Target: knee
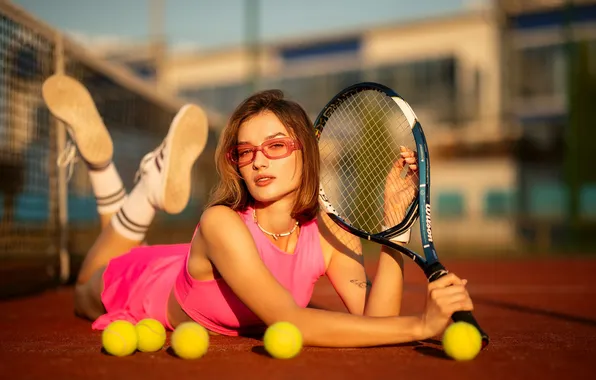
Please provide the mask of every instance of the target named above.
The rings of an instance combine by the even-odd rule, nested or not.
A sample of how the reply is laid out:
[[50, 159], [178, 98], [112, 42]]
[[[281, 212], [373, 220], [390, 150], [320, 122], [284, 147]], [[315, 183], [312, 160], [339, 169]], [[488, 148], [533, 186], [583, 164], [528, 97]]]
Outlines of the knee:
[[87, 282], [81, 283], [76, 283], [74, 291], [74, 311], [76, 315], [93, 320], [105, 312], [101, 298], [102, 285], [101, 280], [101, 275], [98, 273], [90, 278]]
[[74, 312], [76, 316], [83, 317], [87, 317], [86, 303], [85, 301], [87, 292], [85, 288], [86, 288], [86, 284], [76, 284], [74, 290]]

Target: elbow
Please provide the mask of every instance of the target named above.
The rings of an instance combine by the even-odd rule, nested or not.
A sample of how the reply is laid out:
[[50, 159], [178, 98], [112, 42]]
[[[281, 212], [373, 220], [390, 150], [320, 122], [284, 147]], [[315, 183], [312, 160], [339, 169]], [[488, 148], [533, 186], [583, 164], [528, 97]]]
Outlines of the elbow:
[[298, 306], [295, 302], [288, 302], [285, 306], [277, 305], [276, 309], [268, 313], [262, 317], [263, 322], [268, 326], [278, 322], [287, 322], [291, 323], [295, 325], [302, 324], [301, 321], [304, 320], [303, 309]]
[[309, 312], [311, 309], [302, 308], [297, 305], [295, 307], [289, 308], [280, 313], [266, 322], [267, 326], [270, 326], [275, 323], [280, 322], [287, 322], [292, 324], [299, 330], [302, 336], [303, 345], [308, 346], [319, 346], [321, 343], [321, 339], [324, 335], [325, 326], [320, 326], [318, 319], [313, 313]]

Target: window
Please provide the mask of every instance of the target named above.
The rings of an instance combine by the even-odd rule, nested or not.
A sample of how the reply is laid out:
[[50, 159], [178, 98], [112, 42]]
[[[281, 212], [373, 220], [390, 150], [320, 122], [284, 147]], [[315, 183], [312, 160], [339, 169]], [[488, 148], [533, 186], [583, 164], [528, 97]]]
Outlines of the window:
[[458, 192], [453, 191], [451, 192], [443, 192], [438, 194], [437, 199], [437, 206], [436, 210], [438, 218], [453, 218], [460, 217], [464, 215], [464, 200], [462, 194]]
[[240, 83], [231, 85], [196, 89], [188, 89], [181, 91], [180, 96], [188, 99], [195, 100], [206, 106], [214, 109], [224, 114], [231, 113], [237, 105], [249, 95], [249, 85], [246, 83]]
[[279, 88], [290, 98], [298, 102], [306, 111], [311, 117], [316, 116], [319, 112], [335, 93], [333, 93], [329, 85], [329, 77], [326, 75], [317, 75], [317, 76], [286, 78], [282, 79], [279, 84]]
[[520, 83], [520, 95], [524, 98], [529, 98], [539, 96], [551, 96], [565, 93], [566, 79], [566, 67], [564, 46], [560, 45], [553, 45], [549, 46], [535, 47], [520, 51], [520, 71], [518, 76]]
[[457, 87], [456, 88], [457, 61], [453, 58], [436, 59], [410, 62], [380, 67], [375, 70], [374, 76], [378, 82], [392, 88], [406, 99], [413, 107], [424, 106], [432, 108], [436, 115], [437, 120], [444, 121], [452, 121], [455, 106]]
[[544, 182], [535, 184], [530, 187], [529, 210], [532, 216], [557, 218], [565, 216], [569, 210], [567, 189], [560, 183], [556, 182]]
[[358, 83], [362, 81], [362, 71], [346, 71], [344, 72], [340, 72], [335, 74], [331, 77], [333, 84], [334, 89], [333, 90], [333, 94], [329, 98], [334, 95], [334, 94], [351, 85]]
[[514, 196], [512, 192], [508, 190], [497, 189], [487, 191], [484, 201], [484, 215], [491, 218], [506, 217], [512, 215], [514, 211]]

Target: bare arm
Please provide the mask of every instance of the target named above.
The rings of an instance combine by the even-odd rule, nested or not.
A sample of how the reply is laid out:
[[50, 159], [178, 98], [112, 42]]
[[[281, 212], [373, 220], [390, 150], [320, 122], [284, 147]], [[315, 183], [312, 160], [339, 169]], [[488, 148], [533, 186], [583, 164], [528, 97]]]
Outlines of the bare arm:
[[401, 253], [390, 248], [382, 246], [375, 277], [365, 309], [365, 315], [378, 317], [385, 316], [396, 316], [400, 314], [403, 291], [403, 257]]
[[350, 313], [354, 314], [379, 317], [384, 316], [398, 316], [401, 306], [403, 286], [403, 258], [400, 253], [386, 247], [381, 248], [377, 271], [373, 283], [369, 281], [366, 274], [360, 239], [348, 233], [333, 222], [323, 211], [318, 219], [323, 249], [330, 251], [331, 258], [326, 273], [332, 284]]
[[347, 309], [352, 314], [363, 315], [368, 294], [370, 287], [370, 282], [367, 277], [365, 272], [364, 261], [360, 239], [344, 230], [329, 218], [325, 212], [320, 212], [318, 216], [318, 223], [321, 245], [324, 256], [327, 258], [326, 275]]
[[359, 347], [403, 343], [428, 337], [421, 317], [395, 317], [373, 318], [337, 312], [326, 311], [299, 307], [285, 288], [279, 284], [262, 262], [250, 233], [238, 215], [227, 207], [218, 206], [206, 210], [201, 220], [201, 228], [192, 243], [193, 249], [205, 249], [207, 255], [226, 282], [240, 299], [260, 318], [268, 325], [280, 321], [288, 321], [296, 325], [302, 332], [305, 344], [317, 346], [338, 347]]

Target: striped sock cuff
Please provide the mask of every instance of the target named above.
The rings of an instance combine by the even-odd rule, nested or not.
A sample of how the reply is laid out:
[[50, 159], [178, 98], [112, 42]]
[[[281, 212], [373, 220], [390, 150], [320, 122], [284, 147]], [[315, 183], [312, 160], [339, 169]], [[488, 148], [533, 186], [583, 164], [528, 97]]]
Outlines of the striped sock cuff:
[[149, 225], [144, 225], [137, 223], [130, 218], [125, 212], [122, 208], [111, 218], [111, 223], [113, 227], [118, 233], [127, 238], [134, 241], [143, 241], [147, 232], [149, 228]]
[[101, 196], [96, 196], [96, 200], [97, 208], [99, 214], [107, 214], [112, 213], [117, 211], [121, 208], [124, 203], [126, 199], [126, 190], [122, 187], [117, 191], [109, 195]]

